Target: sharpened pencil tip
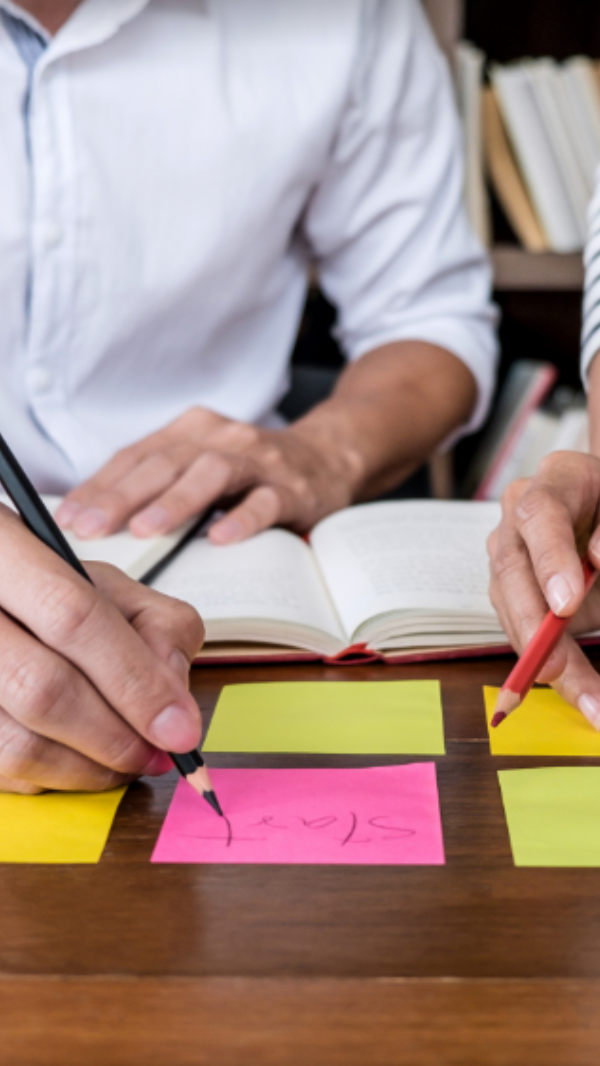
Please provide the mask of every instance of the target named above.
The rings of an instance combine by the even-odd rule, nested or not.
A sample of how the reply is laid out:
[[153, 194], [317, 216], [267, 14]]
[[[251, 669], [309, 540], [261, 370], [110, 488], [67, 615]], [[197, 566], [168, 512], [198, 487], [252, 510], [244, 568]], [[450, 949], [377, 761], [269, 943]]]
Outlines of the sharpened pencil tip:
[[215, 811], [220, 817], [224, 817], [221, 807], [214, 791], [207, 791], [203, 793], [203, 797], [206, 801]]
[[503, 711], [497, 711], [494, 715], [491, 720], [491, 727], [495, 728], [501, 724], [505, 720], [507, 716]]

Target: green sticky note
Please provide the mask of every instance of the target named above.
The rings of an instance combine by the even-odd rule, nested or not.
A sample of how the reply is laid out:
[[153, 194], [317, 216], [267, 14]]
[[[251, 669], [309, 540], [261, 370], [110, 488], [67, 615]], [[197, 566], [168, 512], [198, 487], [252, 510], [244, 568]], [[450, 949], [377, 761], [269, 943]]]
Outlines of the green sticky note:
[[440, 685], [435, 681], [390, 681], [386, 682], [298, 682], [234, 685], [223, 688], [204, 746], [205, 752], [230, 752], [356, 754], [445, 754]]
[[499, 771], [499, 778], [515, 865], [533, 867], [600, 867], [600, 767], [565, 767]]
[[99, 862], [120, 802], [126, 792], [126, 786], [103, 793], [65, 793], [51, 792], [33, 796], [0, 794], [0, 863], [64, 864], [91, 864]]

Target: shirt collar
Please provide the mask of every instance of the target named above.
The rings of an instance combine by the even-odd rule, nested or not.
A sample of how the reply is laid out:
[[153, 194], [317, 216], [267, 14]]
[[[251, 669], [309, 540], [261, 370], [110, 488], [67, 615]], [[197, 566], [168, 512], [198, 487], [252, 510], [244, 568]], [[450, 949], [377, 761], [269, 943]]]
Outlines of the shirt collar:
[[45, 41], [49, 43], [51, 39], [51, 35], [47, 31], [33, 16], [11, 0], [0, 0], [0, 9], [4, 9], [8, 13], [26, 24]]
[[134, 19], [149, 4], [151, 0], [84, 0], [61, 29], [52, 37], [31, 15], [12, 0], [0, 0], [0, 4], [6, 11], [22, 20], [49, 42], [48, 47], [40, 61], [40, 65], [47, 65], [62, 56], [100, 44], [112, 37], [124, 24]]

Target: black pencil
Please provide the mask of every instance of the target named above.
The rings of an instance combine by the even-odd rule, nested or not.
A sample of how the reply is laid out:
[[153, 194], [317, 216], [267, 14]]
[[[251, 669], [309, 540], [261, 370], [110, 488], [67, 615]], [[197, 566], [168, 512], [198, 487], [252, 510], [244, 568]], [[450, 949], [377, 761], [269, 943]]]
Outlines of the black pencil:
[[[26, 526], [45, 544], [58, 555], [86, 580], [92, 583], [90, 577], [52, 517], [3, 437], [0, 434], [0, 481]], [[224, 815], [211, 784], [207, 769], [199, 752], [195, 750], [186, 754], [168, 753], [179, 772], [219, 815]]]

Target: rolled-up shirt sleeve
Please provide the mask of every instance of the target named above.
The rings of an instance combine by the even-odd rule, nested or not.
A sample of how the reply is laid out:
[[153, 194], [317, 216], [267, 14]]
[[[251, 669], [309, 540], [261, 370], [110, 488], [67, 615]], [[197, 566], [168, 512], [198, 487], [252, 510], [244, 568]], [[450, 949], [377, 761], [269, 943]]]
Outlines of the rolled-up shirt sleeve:
[[337, 337], [347, 358], [353, 360], [382, 345], [399, 340], [423, 340], [451, 351], [470, 369], [477, 383], [477, 400], [469, 421], [451, 439], [482, 425], [493, 393], [497, 355], [495, 328], [497, 314], [490, 297], [491, 273], [487, 257], [469, 225], [463, 201], [463, 146], [448, 69], [417, 0], [366, 0], [348, 97], [327, 168], [308, 206], [303, 228], [317, 262], [322, 289], [338, 310]]

